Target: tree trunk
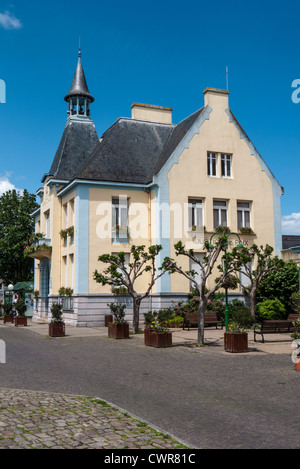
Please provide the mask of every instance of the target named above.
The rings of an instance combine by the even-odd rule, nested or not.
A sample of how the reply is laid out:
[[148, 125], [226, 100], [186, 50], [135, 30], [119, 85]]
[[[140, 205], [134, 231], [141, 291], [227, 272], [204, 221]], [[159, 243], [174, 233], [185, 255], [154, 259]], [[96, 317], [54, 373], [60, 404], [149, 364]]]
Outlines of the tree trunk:
[[198, 345], [204, 345], [204, 314], [206, 307], [206, 299], [201, 299], [200, 297], [199, 306], [199, 311], [198, 330]]
[[256, 289], [252, 289], [249, 294], [250, 302], [251, 317], [255, 317], [255, 305], [256, 293]]
[[138, 333], [139, 331], [139, 318], [140, 302], [139, 298], [134, 298], [133, 296], [133, 329], [134, 333]]

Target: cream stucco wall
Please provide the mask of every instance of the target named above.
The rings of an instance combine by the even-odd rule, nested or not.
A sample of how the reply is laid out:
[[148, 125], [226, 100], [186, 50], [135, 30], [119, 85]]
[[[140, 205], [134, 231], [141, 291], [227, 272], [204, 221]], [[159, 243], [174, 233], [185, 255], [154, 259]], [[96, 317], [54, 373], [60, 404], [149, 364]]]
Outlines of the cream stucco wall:
[[[109, 254], [121, 252], [130, 253], [131, 245], [145, 245], [146, 249], [151, 245], [151, 231], [150, 227], [151, 213], [151, 194], [143, 190], [130, 190], [91, 188], [89, 191], [89, 293], [111, 293], [111, 287], [107, 286], [103, 287], [94, 280], [93, 276], [94, 270], [103, 271], [106, 265], [98, 261], [99, 254]], [[129, 198], [129, 243], [112, 243], [112, 215], [111, 206], [113, 198], [117, 198], [123, 196]], [[146, 274], [139, 278], [136, 285], [138, 291], [143, 292], [147, 287], [148, 275]]]
[[[228, 203], [228, 225], [233, 232], [237, 232], [237, 201], [251, 202], [251, 226], [256, 236], [240, 235], [243, 241], [249, 245], [256, 243], [263, 246], [267, 243], [274, 247], [274, 219], [272, 182], [266, 172], [262, 170], [261, 164], [251, 151], [245, 140], [240, 138], [240, 134], [236, 126], [230, 121], [227, 113], [228, 105], [228, 93], [221, 93], [207, 92], [205, 98], [205, 104], [211, 107], [209, 119], [204, 121], [199, 129], [199, 133], [195, 133], [186, 149], [182, 152], [177, 164], [173, 165], [168, 174], [170, 205], [178, 203], [182, 205], [187, 204], [189, 198], [202, 198], [204, 202], [204, 225], [207, 231], [205, 236], [207, 240], [214, 233], [213, 220], [213, 199], [226, 200]], [[232, 155], [232, 178], [221, 177], [221, 153]], [[171, 275], [171, 288], [173, 292], [187, 291], [189, 287], [188, 280], [179, 275]], [[218, 154], [217, 177], [208, 177], [207, 172], [207, 152], [213, 152]], [[174, 245], [180, 238], [174, 234], [174, 223], [171, 222], [170, 230], [171, 238], [170, 243], [171, 257], [175, 257]], [[190, 269], [188, 259], [180, 259], [181, 265], [186, 269]], [[183, 242], [188, 244], [189, 240], [183, 232]], [[195, 248], [195, 253], [203, 250]], [[231, 237], [234, 242], [237, 238]], [[209, 284], [212, 285], [212, 277]]]

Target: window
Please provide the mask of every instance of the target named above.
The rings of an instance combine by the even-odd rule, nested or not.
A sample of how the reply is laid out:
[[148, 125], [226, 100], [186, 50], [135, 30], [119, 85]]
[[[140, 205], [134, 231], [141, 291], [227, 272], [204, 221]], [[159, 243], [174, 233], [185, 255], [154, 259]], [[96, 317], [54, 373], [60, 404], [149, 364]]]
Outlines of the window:
[[68, 277], [68, 271], [67, 256], [63, 256], [62, 261], [62, 277], [64, 285], [64, 287], [67, 287]]
[[126, 196], [121, 196], [118, 198], [112, 198], [112, 226], [113, 242], [117, 242], [124, 243], [128, 242], [128, 200]]
[[249, 227], [251, 226], [250, 219], [250, 203], [248, 202], [237, 202], [237, 221], [238, 229]]
[[208, 153], [207, 156], [207, 172], [208, 176], [215, 177], [217, 176], [217, 158], [216, 153]]
[[48, 210], [45, 214], [45, 235], [46, 239], [50, 239], [50, 211]]
[[230, 178], [231, 176], [231, 155], [223, 154], [221, 156], [221, 171], [222, 177], [226, 177]]
[[194, 226], [203, 226], [203, 200], [201, 199], [189, 199], [188, 203], [189, 215], [189, 228], [190, 228]]
[[227, 202], [225, 201], [217, 200], [213, 202], [213, 211], [214, 225], [214, 229], [218, 227], [219, 226], [227, 226]]

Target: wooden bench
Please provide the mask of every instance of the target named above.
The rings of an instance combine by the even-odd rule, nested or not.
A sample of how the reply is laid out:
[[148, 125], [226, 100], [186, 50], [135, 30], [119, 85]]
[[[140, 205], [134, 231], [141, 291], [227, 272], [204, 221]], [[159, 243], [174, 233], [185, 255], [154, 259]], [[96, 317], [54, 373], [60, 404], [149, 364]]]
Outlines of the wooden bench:
[[264, 334], [270, 334], [289, 333], [293, 331], [293, 328], [292, 321], [288, 320], [264, 320], [261, 325], [256, 325], [254, 328], [254, 340], [256, 343], [256, 336], [257, 334], [261, 335], [262, 339], [262, 343], [264, 343]]
[[[218, 320], [217, 316], [215, 312], [205, 312], [204, 315], [204, 326], [216, 326], [216, 330], [220, 324], [222, 330], [223, 326], [222, 321]], [[198, 327], [198, 317], [199, 317], [198, 313], [185, 313], [184, 316], [183, 324], [183, 328], [184, 330], [186, 326], [189, 330], [190, 327], [194, 326]]]

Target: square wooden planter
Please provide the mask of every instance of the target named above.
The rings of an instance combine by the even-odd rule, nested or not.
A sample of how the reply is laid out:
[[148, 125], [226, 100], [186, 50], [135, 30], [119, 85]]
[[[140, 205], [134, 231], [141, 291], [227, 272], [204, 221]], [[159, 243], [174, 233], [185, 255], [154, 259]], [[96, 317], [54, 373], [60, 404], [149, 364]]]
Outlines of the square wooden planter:
[[27, 317], [25, 316], [16, 316], [14, 322], [15, 322], [15, 326], [27, 326]]
[[4, 315], [3, 320], [4, 324], [7, 323], [13, 323], [14, 321], [14, 317], [11, 315]]
[[151, 339], [150, 335], [153, 333], [152, 329], [145, 328], [144, 331], [144, 344], [148, 346], [151, 346]]
[[239, 333], [225, 332], [224, 335], [224, 348], [226, 352], [239, 353], [248, 351], [248, 333]]
[[129, 338], [129, 324], [113, 324], [108, 326], [108, 337], [116, 339], [125, 339]]
[[172, 332], [157, 332], [145, 329], [147, 330], [146, 335], [144, 331], [145, 346], [146, 345], [158, 348], [167, 347], [173, 346], [172, 345]]
[[65, 323], [49, 323], [49, 336], [52, 337], [61, 337], [65, 336]]
[[113, 321], [113, 315], [105, 315], [105, 327], [108, 327], [110, 323], [114, 322]]

